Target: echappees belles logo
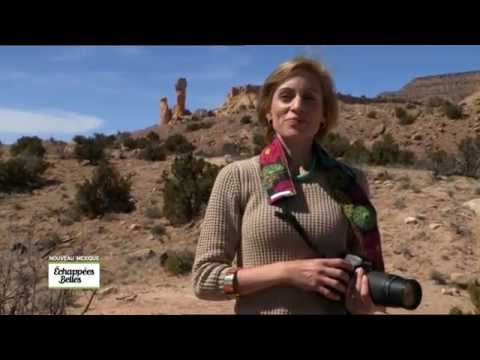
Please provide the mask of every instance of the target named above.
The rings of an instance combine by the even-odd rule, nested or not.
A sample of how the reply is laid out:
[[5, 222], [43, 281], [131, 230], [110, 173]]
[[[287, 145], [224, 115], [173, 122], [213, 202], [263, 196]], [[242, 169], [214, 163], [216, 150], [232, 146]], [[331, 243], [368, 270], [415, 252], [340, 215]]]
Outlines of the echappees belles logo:
[[48, 276], [49, 288], [54, 289], [98, 289], [100, 286], [100, 265], [98, 256], [50, 256], [48, 264]]

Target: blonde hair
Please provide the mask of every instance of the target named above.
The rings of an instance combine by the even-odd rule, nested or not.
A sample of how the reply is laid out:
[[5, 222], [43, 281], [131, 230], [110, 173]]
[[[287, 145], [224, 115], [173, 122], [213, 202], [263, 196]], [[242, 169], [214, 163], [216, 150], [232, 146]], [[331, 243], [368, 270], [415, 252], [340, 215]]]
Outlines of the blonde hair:
[[326, 126], [319, 130], [315, 136], [315, 140], [320, 141], [324, 138], [331, 128], [335, 126], [338, 120], [338, 100], [333, 81], [330, 74], [324, 66], [315, 60], [303, 57], [296, 57], [280, 65], [268, 76], [260, 90], [257, 105], [257, 109], [258, 121], [267, 126], [267, 141], [270, 142], [274, 134], [273, 128], [269, 126], [266, 116], [271, 107], [273, 95], [277, 88], [286, 80], [291, 76], [294, 71], [303, 70], [311, 73], [317, 77], [321, 87], [324, 113], [324, 117], [326, 122]]

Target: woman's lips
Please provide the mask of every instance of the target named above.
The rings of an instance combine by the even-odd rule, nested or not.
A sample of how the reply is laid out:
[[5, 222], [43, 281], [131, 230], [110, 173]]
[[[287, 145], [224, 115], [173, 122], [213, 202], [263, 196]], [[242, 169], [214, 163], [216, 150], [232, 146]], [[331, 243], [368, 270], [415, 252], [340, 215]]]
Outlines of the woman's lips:
[[304, 124], [305, 122], [305, 121], [299, 118], [290, 118], [286, 119], [287, 122], [291, 122], [300, 124]]

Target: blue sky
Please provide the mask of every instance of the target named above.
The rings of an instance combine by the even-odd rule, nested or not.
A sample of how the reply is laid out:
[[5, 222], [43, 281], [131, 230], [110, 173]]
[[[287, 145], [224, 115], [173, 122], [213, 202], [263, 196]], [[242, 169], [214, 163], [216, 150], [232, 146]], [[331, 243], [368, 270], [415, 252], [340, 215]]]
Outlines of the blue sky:
[[259, 85], [278, 64], [296, 55], [314, 56], [324, 62], [332, 72], [338, 91], [358, 96], [374, 96], [383, 91], [398, 90], [414, 77], [453, 72], [480, 70], [480, 46], [316, 46], [77, 46], [0, 46], [0, 142], [11, 143], [21, 136], [36, 135], [44, 138], [53, 137], [69, 141], [76, 134], [90, 135], [95, 132], [112, 133], [141, 129], [159, 122], [159, 98], [166, 96], [171, 107], [175, 102], [174, 82], [181, 76], [187, 79], [187, 108], [193, 111], [199, 108], [213, 109], [222, 105], [230, 87], [249, 83]]

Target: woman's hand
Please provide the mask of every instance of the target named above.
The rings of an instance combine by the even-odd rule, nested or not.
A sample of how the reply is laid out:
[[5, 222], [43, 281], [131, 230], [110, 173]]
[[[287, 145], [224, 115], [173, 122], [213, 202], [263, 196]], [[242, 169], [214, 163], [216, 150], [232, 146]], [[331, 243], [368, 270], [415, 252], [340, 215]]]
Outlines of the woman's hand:
[[287, 267], [286, 271], [288, 284], [309, 291], [315, 291], [321, 294], [331, 300], [337, 301], [341, 300], [340, 294], [345, 294], [353, 271], [352, 265], [340, 258], [332, 259], [318, 259], [298, 260], [287, 262]]
[[372, 314], [377, 311], [385, 312], [385, 308], [380, 306], [376, 306], [373, 302], [370, 295], [369, 288], [368, 278], [365, 272], [362, 268], [358, 268], [355, 272], [355, 278], [350, 282], [346, 296], [346, 300], [345, 305], [348, 311], [352, 314], [361, 315]]

